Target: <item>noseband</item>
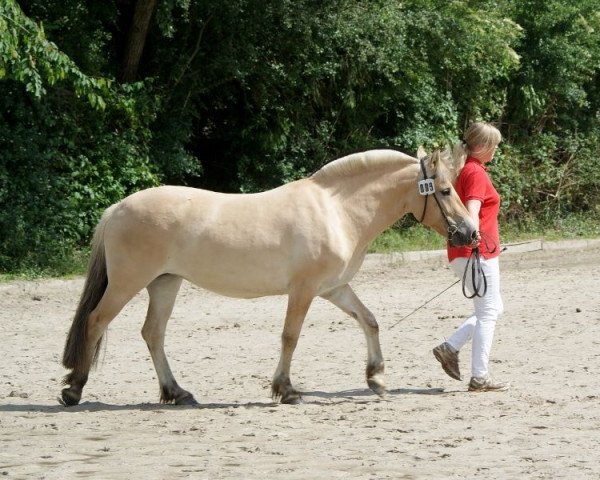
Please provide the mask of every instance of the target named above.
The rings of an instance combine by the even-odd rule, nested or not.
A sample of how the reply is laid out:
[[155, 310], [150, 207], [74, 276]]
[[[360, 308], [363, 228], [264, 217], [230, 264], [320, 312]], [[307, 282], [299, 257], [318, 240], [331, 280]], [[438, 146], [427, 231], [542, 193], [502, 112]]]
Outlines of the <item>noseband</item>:
[[458, 230], [458, 226], [451, 224], [445, 211], [435, 192], [435, 186], [433, 181], [437, 175], [435, 175], [428, 177], [423, 158], [420, 160], [420, 165], [423, 176], [423, 180], [418, 182], [419, 192], [421, 195], [425, 196], [423, 211], [419, 223], [423, 222], [427, 209], [428, 199], [432, 194], [441, 212], [443, 217], [448, 226], [448, 238], [451, 238]]

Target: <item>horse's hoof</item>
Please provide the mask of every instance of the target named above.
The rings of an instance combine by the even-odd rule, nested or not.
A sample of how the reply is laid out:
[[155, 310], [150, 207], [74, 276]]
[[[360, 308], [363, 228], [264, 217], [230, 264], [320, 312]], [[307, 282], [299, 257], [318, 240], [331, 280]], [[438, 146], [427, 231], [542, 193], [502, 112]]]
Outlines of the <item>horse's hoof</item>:
[[281, 398], [281, 403], [283, 404], [296, 405], [303, 404], [304, 402], [300, 394], [301, 393], [299, 393], [295, 391], [290, 391], [292, 392], [286, 392]]
[[381, 397], [384, 397], [386, 393], [386, 388], [384, 384], [379, 380], [375, 378], [368, 378], [367, 381], [369, 388], [376, 394]]
[[175, 404], [177, 405], [192, 406], [198, 406], [199, 404], [191, 393], [187, 392], [186, 395], [184, 395], [175, 400]]
[[64, 388], [61, 393], [61, 397], [59, 397], [59, 402], [63, 405], [68, 407], [70, 406], [74, 406], [78, 404], [81, 398], [81, 394], [75, 392], [69, 388]]

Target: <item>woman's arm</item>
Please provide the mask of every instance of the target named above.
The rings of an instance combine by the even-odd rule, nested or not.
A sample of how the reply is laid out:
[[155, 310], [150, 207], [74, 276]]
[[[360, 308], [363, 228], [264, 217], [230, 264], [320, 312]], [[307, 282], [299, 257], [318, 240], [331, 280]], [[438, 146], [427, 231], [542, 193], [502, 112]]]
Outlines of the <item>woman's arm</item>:
[[466, 201], [466, 207], [470, 215], [476, 226], [477, 236], [473, 241], [471, 246], [478, 246], [481, 239], [479, 232], [479, 215], [482, 203], [480, 200], [472, 199]]

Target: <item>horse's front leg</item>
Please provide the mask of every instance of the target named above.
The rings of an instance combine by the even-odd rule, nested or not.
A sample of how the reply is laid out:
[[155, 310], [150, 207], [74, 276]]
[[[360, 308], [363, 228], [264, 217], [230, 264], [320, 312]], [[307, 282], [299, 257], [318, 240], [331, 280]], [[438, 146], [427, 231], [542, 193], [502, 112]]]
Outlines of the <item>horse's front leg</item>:
[[273, 378], [272, 385], [272, 398], [281, 398], [281, 403], [290, 404], [297, 404], [302, 402], [301, 396], [299, 392], [293, 388], [290, 378], [290, 372], [292, 357], [297, 344], [304, 320], [314, 297], [314, 290], [312, 289], [298, 286], [290, 291], [288, 299], [288, 304], [282, 337], [282, 343], [279, 363]]
[[379, 340], [379, 327], [374, 315], [360, 300], [356, 295], [350, 286], [347, 284], [333, 290], [322, 296], [358, 321], [364, 332], [366, 337], [368, 350], [368, 358], [366, 370], [366, 376], [368, 385], [372, 391], [381, 396], [385, 395], [386, 389], [384, 379], [384, 363]]

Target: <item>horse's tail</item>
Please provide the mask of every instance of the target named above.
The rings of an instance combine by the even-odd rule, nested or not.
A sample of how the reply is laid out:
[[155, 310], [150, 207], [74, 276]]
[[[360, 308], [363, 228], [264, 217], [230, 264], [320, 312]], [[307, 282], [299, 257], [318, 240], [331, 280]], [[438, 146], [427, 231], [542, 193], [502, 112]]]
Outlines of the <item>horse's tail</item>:
[[[104, 228], [110, 216], [111, 206], [104, 213], [96, 228], [92, 242], [92, 252], [89, 260], [85, 284], [66, 342], [62, 362], [64, 367], [75, 370], [79, 367], [84, 367], [86, 363], [87, 341], [87, 327], [89, 315], [96, 307], [100, 301], [106, 289], [108, 283], [104, 240]], [[95, 347], [92, 363], [93, 366], [97, 361], [103, 337], [101, 337]]]

